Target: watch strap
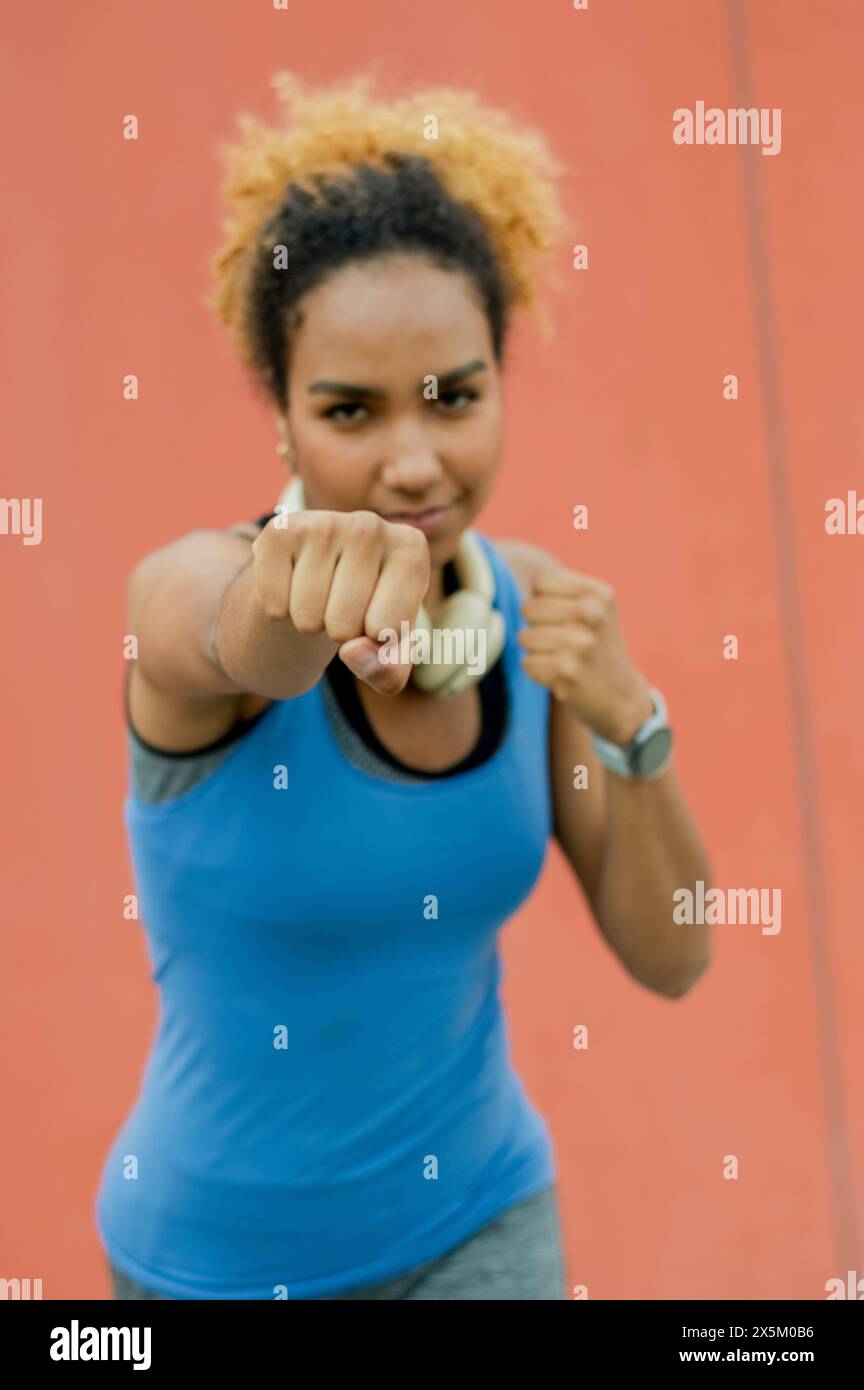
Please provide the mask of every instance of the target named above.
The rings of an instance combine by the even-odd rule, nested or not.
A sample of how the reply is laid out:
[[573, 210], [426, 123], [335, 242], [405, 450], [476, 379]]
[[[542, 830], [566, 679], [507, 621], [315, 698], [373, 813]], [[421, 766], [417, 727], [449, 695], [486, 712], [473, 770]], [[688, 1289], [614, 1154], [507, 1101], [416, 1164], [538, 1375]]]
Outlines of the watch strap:
[[[592, 742], [598, 756], [605, 766], [620, 776], [631, 779], [650, 780], [660, 775], [665, 770], [671, 756], [671, 731], [668, 724], [667, 708], [661, 692], [651, 686], [650, 692], [654, 705], [654, 711], [642, 724], [628, 744], [622, 747], [591, 731]], [[639, 752], [658, 731], [665, 731], [669, 736], [669, 749], [660, 766], [649, 772], [640, 770], [638, 759]]]

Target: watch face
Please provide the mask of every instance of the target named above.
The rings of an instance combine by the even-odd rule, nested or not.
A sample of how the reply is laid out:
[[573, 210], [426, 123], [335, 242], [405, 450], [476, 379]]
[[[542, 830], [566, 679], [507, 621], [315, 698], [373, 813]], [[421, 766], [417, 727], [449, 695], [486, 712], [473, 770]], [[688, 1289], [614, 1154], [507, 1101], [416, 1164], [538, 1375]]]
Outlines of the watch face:
[[666, 760], [672, 744], [672, 731], [668, 728], [662, 728], [654, 731], [645, 742], [635, 752], [633, 756], [633, 765], [637, 776], [650, 776], [660, 768]]

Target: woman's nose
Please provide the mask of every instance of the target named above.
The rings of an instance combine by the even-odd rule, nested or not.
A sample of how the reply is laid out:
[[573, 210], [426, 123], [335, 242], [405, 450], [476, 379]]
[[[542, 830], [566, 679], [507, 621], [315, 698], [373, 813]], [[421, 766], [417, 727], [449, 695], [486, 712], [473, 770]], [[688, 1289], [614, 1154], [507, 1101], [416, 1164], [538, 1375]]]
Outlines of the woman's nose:
[[395, 490], [403, 489], [416, 491], [427, 488], [436, 482], [443, 472], [443, 468], [436, 455], [427, 442], [417, 440], [412, 444], [406, 444], [394, 450], [382, 469], [382, 480], [388, 488]]

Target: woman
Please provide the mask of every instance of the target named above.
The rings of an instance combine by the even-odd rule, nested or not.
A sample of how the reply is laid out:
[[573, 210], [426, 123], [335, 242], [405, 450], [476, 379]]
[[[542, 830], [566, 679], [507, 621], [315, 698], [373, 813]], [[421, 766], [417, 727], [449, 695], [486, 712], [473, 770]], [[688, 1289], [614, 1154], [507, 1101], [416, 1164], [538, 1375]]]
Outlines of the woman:
[[[245, 141], [229, 153], [229, 239], [215, 263], [218, 311], [275, 406], [293, 483], [282, 508], [225, 532], [196, 531], [149, 556], [133, 571], [128, 626], [139, 640], [126, 691], [133, 776], [126, 811], [140, 904], [160, 994], [160, 1023], [139, 1096], [105, 1163], [96, 1214], [119, 1298], [561, 1299], [565, 1294], [554, 1158], [547, 1128], [513, 1071], [499, 996], [498, 932], [535, 885], [551, 833], [557, 837], [610, 944], [634, 978], [669, 997], [688, 990], [708, 962], [705, 928], [672, 925], [672, 891], [708, 874], [704, 852], [673, 775], [662, 699], [628, 657], [611, 589], [525, 542], [492, 542], [471, 526], [493, 488], [502, 452], [502, 355], [512, 309], [533, 302], [536, 254], [550, 248], [559, 220], [553, 161], [540, 137], [457, 92], [426, 92], [388, 106], [373, 101], [364, 80], [315, 95], [286, 74], [275, 80], [294, 120], [275, 132], [245, 121]], [[422, 647], [420, 631], [451, 635], [450, 649]], [[573, 788], [576, 766], [587, 769], [587, 787]]]

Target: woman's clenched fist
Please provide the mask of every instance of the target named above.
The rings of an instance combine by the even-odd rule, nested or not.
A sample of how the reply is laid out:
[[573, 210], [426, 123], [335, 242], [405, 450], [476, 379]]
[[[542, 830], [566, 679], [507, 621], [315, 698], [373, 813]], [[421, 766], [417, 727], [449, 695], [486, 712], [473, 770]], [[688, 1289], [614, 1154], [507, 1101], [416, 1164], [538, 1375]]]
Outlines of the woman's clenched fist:
[[405, 687], [412, 665], [378, 661], [379, 635], [386, 629], [401, 631], [402, 621], [414, 622], [428, 587], [432, 567], [426, 535], [413, 526], [389, 522], [372, 511], [348, 512], [309, 510], [275, 516], [263, 529], [252, 545], [257, 602], [265, 615], [276, 620], [289, 619], [297, 633], [325, 634], [340, 644], [339, 655], [353, 673], [377, 690], [393, 694]]

